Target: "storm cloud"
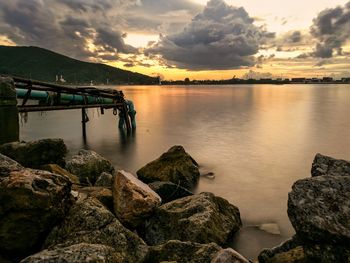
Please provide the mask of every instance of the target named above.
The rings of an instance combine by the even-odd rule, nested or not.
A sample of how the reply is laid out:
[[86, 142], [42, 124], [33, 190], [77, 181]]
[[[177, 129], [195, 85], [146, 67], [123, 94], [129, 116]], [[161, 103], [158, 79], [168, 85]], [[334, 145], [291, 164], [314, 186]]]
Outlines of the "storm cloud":
[[116, 4], [126, 8], [132, 5], [137, 5], [138, 1], [121, 1], [103, 0], [99, 1], [85, 0], [60, 0], [62, 1], [48, 0], [44, 1], [38, 0], [13, 0], [11, 1], [0, 1], [0, 33], [18, 45], [32, 45], [42, 47], [71, 56], [78, 59], [90, 60], [92, 59], [96, 60], [108, 57], [116, 59], [118, 53], [134, 53], [138, 51], [124, 42], [125, 35], [122, 31], [121, 27], [115, 26], [123, 23], [123, 18], [116, 16], [118, 12], [111, 13]]
[[342, 54], [342, 48], [345, 43], [350, 39], [350, 1], [345, 6], [341, 6], [324, 10], [313, 20], [313, 24], [311, 27], [311, 34], [316, 38], [317, 42], [313, 55], [316, 57], [325, 58], [330, 58], [336, 53], [340, 55]]
[[170, 64], [174, 65], [181, 68], [196, 70], [223, 69], [229, 69], [255, 65], [255, 60], [254, 55], [258, 52], [260, 45], [264, 43], [266, 39], [274, 37], [274, 34], [269, 33], [264, 29], [253, 24], [254, 21], [242, 7], [238, 8], [227, 5], [223, 0], [210, 0], [202, 12], [195, 16], [192, 20], [181, 32], [160, 37], [160, 41], [154, 44], [145, 51], [146, 54], [155, 54], [159, 55]]

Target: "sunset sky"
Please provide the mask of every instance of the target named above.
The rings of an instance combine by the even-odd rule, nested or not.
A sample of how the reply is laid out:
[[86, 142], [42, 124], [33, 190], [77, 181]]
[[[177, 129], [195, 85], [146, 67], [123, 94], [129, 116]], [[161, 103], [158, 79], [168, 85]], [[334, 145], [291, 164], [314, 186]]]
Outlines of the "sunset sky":
[[280, 78], [300, 76], [307, 77], [328, 76], [339, 77], [350, 77], [350, 2], [341, 0], [263, 0], [127, 0], [0, 0], [0, 45], [40, 46], [80, 60], [105, 63], [113, 66], [154, 76], [159, 75], [167, 79], [225, 79], [235, 77], [267, 77]]

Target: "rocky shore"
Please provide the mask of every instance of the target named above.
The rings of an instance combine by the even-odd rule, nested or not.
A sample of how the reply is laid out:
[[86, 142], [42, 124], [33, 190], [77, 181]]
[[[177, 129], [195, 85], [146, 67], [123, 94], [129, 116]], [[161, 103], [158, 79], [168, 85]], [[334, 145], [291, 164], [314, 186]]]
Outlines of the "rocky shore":
[[295, 182], [288, 196], [288, 215], [296, 233], [294, 237], [277, 247], [263, 250], [257, 259], [247, 259], [228, 246], [242, 226], [239, 208], [220, 197], [208, 192], [194, 194], [190, 191], [200, 179], [198, 164], [185, 150], [182, 146], [174, 146], [158, 158], [137, 171], [137, 176], [122, 170], [115, 170], [111, 162], [94, 151], [82, 150], [67, 159], [67, 148], [62, 139], [46, 139], [41, 141], [7, 143], [0, 146], [0, 262], [20, 262], [24, 263], [41, 262], [100, 262], [155, 263], [159, 262], [198, 263], [237, 263], [258, 262], [262, 263], [293, 262], [350, 262], [350, 162], [317, 154], [312, 165], [311, 177]]

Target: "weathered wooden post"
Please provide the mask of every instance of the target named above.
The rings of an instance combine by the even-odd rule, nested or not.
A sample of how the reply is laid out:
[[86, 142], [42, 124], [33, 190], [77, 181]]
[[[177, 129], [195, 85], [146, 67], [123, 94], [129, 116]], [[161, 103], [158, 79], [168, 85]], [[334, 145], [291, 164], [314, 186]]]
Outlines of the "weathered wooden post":
[[19, 121], [17, 105], [16, 91], [13, 79], [6, 77], [0, 77], [0, 144], [19, 140]]

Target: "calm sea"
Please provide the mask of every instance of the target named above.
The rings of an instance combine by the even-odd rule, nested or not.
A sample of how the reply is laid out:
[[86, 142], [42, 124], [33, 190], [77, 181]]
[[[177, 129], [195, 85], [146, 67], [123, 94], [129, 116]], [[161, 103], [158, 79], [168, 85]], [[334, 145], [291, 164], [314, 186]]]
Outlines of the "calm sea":
[[[28, 121], [21, 126], [21, 140], [58, 137], [63, 138], [72, 153], [81, 148], [91, 149], [110, 159], [116, 167], [135, 173], [138, 169], [164, 152], [173, 145], [182, 145], [199, 163], [203, 172], [214, 172], [215, 178], [202, 176], [196, 191], [209, 191], [225, 198], [239, 207], [245, 226], [237, 236], [233, 246], [244, 255], [250, 258], [255, 258], [263, 247], [275, 246], [294, 233], [287, 215], [287, 198], [293, 182], [301, 178], [309, 177], [313, 157], [317, 152], [339, 158], [350, 159], [350, 85], [239, 85], [234, 86], [152, 86], [114, 87], [124, 91], [127, 98], [135, 102], [137, 113], [137, 132], [129, 138], [118, 130], [118, 118], [109, 111], [102, 115], [96, 110], [88, 110], [90, 120], [87, 126], [87, 140], [83, 140], [81, 130], [81, 112], [77, 110], [29, 114]], [[266, 223], [277, 224], [281, 234], [277, 235], [260, 230], [256, 226]]]

